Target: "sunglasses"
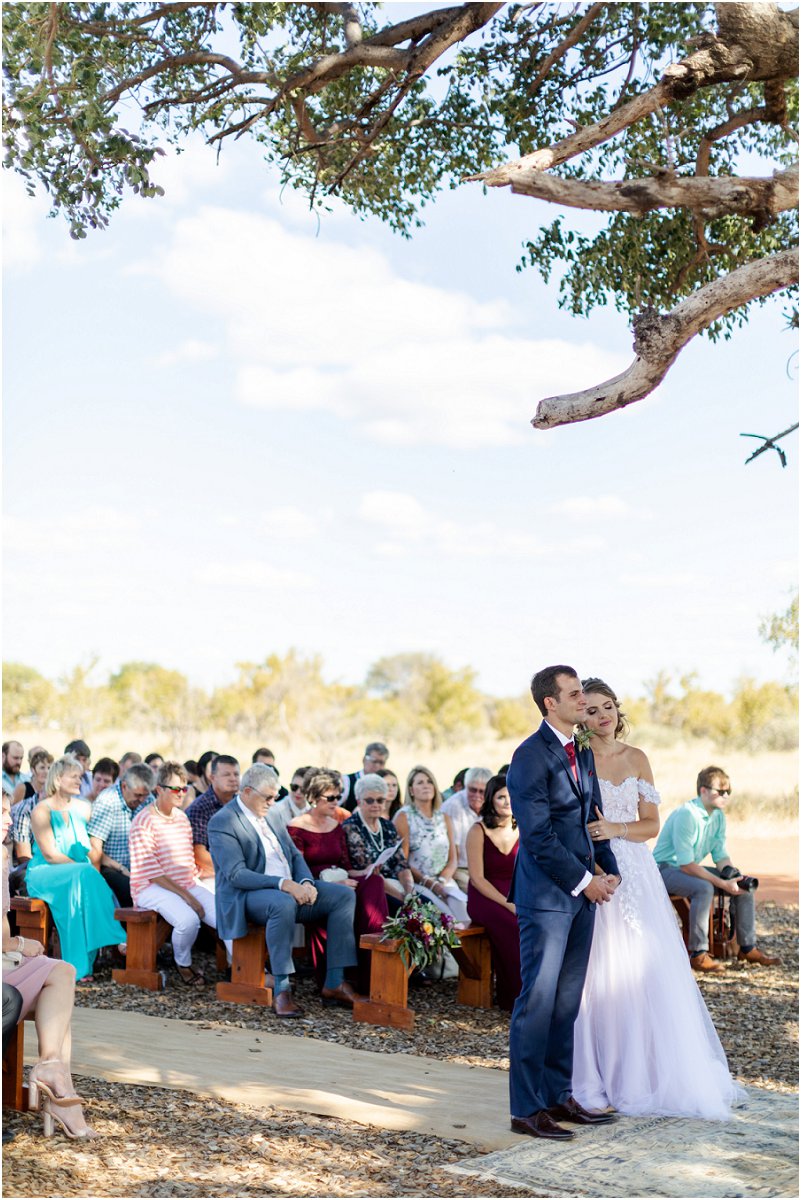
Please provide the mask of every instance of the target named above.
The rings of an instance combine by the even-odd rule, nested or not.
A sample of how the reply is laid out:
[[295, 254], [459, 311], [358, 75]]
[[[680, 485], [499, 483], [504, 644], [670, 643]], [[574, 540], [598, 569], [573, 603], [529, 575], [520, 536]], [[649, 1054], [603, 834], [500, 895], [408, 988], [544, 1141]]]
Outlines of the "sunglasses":
[[161, 785], [162, 789], [176, 795], [181, 794], [187, 794], [188, 789], [187, 785], [181, 786]]
[[362, 799], [362, 803], [370, 805], [383, 805], [385, 799], [381, 798], [374, 798], [366, 797]]
[[297, 794], [301, 793], [303, 788], [303, 784], [299, 783], [295, 784], [294, 783], [290, 785], [290, 791]]

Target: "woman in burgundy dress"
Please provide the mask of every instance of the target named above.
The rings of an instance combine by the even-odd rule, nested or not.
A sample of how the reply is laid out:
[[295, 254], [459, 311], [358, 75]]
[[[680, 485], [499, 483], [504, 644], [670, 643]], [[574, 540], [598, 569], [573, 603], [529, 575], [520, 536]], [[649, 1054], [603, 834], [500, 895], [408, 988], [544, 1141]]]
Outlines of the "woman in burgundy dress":
[[[338, 868], [347, 873], [345, 877], [331, 881], [356, 890], [355, 929], [357, 946], [360, 934], [380, 932], [389, 914], [382, 876], [377, 871], [368, 877], [350, 877], [354, 870], [349, 853], [345, 834], [336, 814], [341, 796], [341, 777], [338, 772], [321, 769], [304, 777], [303, 791], [309, 805], [307, 810], [288, 823], [287, 831], [316, 879], [329, 868]], [[313, 966], [318, 967], [320, 941], [315, 931], [310, 940]]]
[[514, 906], [507, 898], [518, 848], [519, 833], [513, 819], [505, 775], [497, 775], [488, 780], [480, 820], [469, 830], [466, 845], [470, 878], [468, 889], [467, 907], [472, 922], [485, 927], [490, 937], [496, 981], [497, 1003], [503, 1010], [510, 1011], [521, 989], [519, 933]]

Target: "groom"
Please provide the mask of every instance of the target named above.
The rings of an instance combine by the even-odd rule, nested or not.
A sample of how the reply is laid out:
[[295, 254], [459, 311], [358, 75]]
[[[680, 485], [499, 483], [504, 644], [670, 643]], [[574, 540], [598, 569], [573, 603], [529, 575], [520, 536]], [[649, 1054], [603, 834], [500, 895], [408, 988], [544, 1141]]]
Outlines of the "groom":
[[531, 682], [532, 696], [545, 719], [538, 730], [519, 746], [513, 756], [506, 781], [521, 837], [509, 898], [515, 904], [520, 934], [522, 989], [513, 1009], [510, 1032], [510, 1094], [513, 1131], [537, 1137], [566, 1140], [575, 1136], [556, 1121], [598, 1125], [614, 1119], [610, 1115], [585, 1111], [572, 1097], [573, 1029], [580, 1003], [592, 938], [596, 904], [609, 901], [620, 880], [617, 865], [608, 840], [593, 843], [586, 826], [602, 805], [592, 752], [575, 746], [572, 733], [587, 705], [578, 676], [571, 667], [559, 664], [537, 672]]

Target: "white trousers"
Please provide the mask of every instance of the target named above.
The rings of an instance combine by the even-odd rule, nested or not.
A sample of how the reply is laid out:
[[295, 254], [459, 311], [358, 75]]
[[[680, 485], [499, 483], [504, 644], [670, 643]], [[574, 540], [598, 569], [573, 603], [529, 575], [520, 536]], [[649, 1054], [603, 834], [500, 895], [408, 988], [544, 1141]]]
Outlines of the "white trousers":
[[[151, 884], [138, 894], [136, 907], [157, 911], [173, 928], [172, 944], [176, 965], [184, 967], [191, 966], [192, 958], [191, 951], [199, 933], [201, 919], [182, 897], [156, 884]], [[212, 928], [216, 928], [215, 896], [200, 885], [194, 885], [187, 891], [202, 904], [204, 912], [203, 921]]]
[[[197, 886], [205, 890], [213, 896], [216, 894], [216, 880], [214, 875], [199, 879]], [[230, 967], [232, 963], [232, 955], [233, 939], [223, 939], [224, 944], [226, 949], [228, 966]]]
[[466, 926], [471, 923], [467, 908], [467, 896], [452, 879], [451, 880], [443, 885], [446, 895], [441, 898], [422, 884], [415, 884], [415, 891], [431, 902], [442, 912], [451, 915], [456, 923]]

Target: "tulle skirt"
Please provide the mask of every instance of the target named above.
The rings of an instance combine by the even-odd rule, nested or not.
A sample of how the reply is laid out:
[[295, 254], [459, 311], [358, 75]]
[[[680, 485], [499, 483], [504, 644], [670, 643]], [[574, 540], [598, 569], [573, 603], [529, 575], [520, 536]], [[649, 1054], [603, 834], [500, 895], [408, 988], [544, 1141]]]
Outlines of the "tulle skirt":
[[580, 1011], [575, 1026], [573, 1089], [575, 1098], [589, 1109], [611, 1106], [626, 1115], [659, 1115], [728, 1120], [731, 1106], [745, 1102], [745, 1092], [731, 1079], [724, 1052], [692, 972], [673, 909], [652, 854], [645, 844], [613, 840], [623, 882], [610, 902], [597, 907], [593, 940]]

